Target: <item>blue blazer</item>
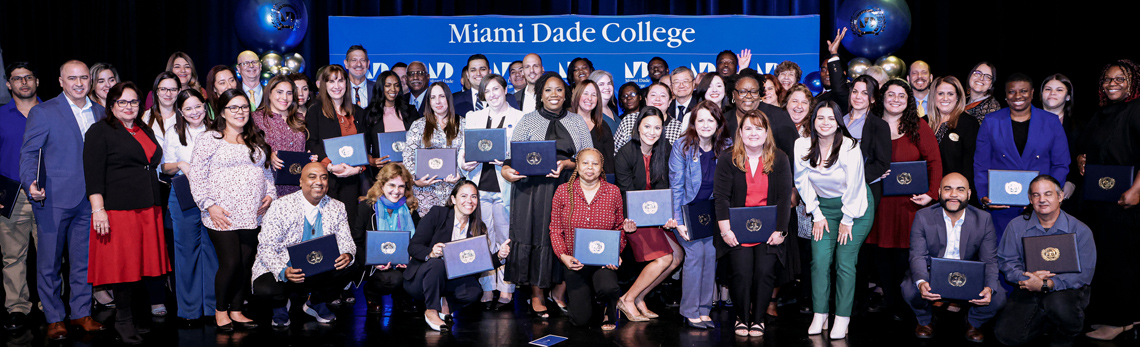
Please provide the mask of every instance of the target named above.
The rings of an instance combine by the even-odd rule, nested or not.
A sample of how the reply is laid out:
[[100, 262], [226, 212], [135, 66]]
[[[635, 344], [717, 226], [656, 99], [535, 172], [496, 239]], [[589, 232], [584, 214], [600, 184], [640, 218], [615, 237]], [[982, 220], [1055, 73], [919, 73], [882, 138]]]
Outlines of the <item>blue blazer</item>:
[[[944, 258], [947, 244], [947, 230], [941, 205], [936, 204], [917, 211], [911, 230], [911, 244], [909, 254], [909, 276], [905, 284], [912, 284], [920, 279], [930, 282], [929, 267], [931, 257]], [[1001, 289], [998, 274], [997, 249], [999, 240], [990, 214], [973, 206], [966, 206], [959, 242], [959, 255], [962, 260], [981, 261], [985, 263], [985, 285], [996, 291]]]
[[[466, 90], [454, 93], [453, 94], [453, 99], [455, 106], [456, 116], [465, 117], [467, 113], [474, 110], [474, 105], [471, 100], [472, 90]], [[515, 99], [514, 95], [507, 93], [505, 99], [509, 106], [516, 109], [520, 109], [520, 107]]]
[[[684, 151], [683, 146], [685, 139], [683, 137], [676, 140], [673, 144], [669, 161], [670, 186], [673, 203], [673, 215], [678, 225], [685, 225], [682, 213], [682, 206], [694, 201], [702, 185], [702, 164], [697, 153], [697, 145], [692, 146], [688, 151]], [[711, 194], [708, 200], [713, 200]]]
[[975, 181], [978, 197], [988, 197], [988, 169], [1015, 170], [1034, 170], [1044, 174], [1048, 174], [1063, 183], [1069, 171], [1070, 157], [1067, 138], [1061, 123], [1056, 115], [1035, 107], [1031, 107], [1031, 117], [1029, 121], [1029, 135], [1023, 154], [1019, 154], [1012, 133], [1012, 122], [1009, 108], [1004, 108], [987, 115], [981, 125], [978, 135], [975, 156]]
[[[20, 182], [25, 191], [29, 190], [32, 181], [36, 179], [40, 148], [44, 150], [47, 186], [45, 205], [53, 207], [67, 209], [76, 207], [85, 199], [87, 191], [85, 182], [82, 156], [83, 152], [84, 138], [64, 93], [60, 95], [34, 107], [29, 112], [23, 141], [20, 151]], [[105, 117], [105, 111], [102, 106], [92, 103], [92, 112], [96, 123]], [[38, 203], [32, 206], [38, 208]]]

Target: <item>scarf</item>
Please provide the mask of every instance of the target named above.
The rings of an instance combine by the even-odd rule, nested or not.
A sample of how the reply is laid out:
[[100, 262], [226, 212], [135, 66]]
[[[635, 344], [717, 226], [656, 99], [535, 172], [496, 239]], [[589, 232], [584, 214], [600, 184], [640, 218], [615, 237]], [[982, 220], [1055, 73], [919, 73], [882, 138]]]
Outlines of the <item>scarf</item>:
[[[378, 198], [374, 208], [376, 212], [376, 226], [378, 230], [399, 231], [409, 231], [414, 236], [415, 229], [410, 212], [406, 204], [406, 197], [402, 197], [398, 202], [393, 202], [382, 196]], [[390, 214], [386, 210], [391, 210], [394, 212]]]

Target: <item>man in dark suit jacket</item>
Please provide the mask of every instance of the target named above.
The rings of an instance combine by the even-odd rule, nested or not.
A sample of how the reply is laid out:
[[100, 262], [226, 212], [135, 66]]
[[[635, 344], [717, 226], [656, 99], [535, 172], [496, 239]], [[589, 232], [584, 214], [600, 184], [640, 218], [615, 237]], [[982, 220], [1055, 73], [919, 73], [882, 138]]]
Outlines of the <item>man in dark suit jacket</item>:
[[[475, 54], [470, 56], [467, 62], [467, 68], [464, 72], [471, 84], [470, 89], [453, 93], [454, 106], [456, 115], [464, 117], [468, 112], [482, 109], [483, 106], [479, 100], [478, 90], [484, 77], [490, 73], [488, 58], [481, 54]], [[517, 109], [520, 108], [513, 95], [506, 95], [506, 100], [509, 106]]]
[[366, 49], [359, 45], [353, 45], [348, 50], [344, 62], [344, 66], [348, 72], [349, 76], [349, 83], [347, 91], [352, 102], [362, 108], [367, 108], [369, 103], [372, 99], [372, 89], [375, 82], [366, 78], [367, 73], [371, 66]]
[[526, 87], [521, 90], [517, 90], [514, 95], [519, 107], [524, 113], [528, 113], [536, 109], [535, 95], [542, 86], [534, 86], [537, 80], [545, 73], [541, 58], [537, 53], [530, 53], [525, 56], [523, 60], [523, 74], [527, 83]]
[[929, 267], [932, 257], [977, 261], [985, 262], [984, 282], [986, 286], [976, 299], [968, 301], [973, 304], [967, 317], [969, 326], [966, 333], [966, 339], [980, 344], [985, 338], [979, 327], [994, 317], [1004, 304], [1006, 298], [1005, 291], [999, 283], [997, 257], [997, 236], [989, 213], [968, 205], [970, 194], [968, 179], [957, 173], [951, 173], [943, 177], [940, 192], [940, 205], [928, 207], [918, 211], [911, 229], [910, 267], [907, 279], [901, 284], [903, 297], [915, 313], [918, 323], [915, 333], [918, 338], [930, 338], [933, 332], [931, 302], [941, 300], [941, 295], [931, 292]]
[[[48, 325], [47, 337], [54, 340], [65, 339], [67, 332], [65, 321], [69, 315], [61, 298], [62, 280], [60, 273], [63, 257], [69, 262], [70, 308], [71, 325], [79, 325], [87, 331], [104, 330], [103, 326], [90, 317], [92, 288], [87, 281], [88, 250], [92, 210], [86, 194], [82, 155], [85, 132], [90, 126], [105, 116], [105, 109], [87, 97], [90, 79], [88, 67], [82, 61], [70, 60], [61, 67], [59, 80], [64, 93], [30, 109], [20, 153], [20, 180], [32, 203], [38, 230], [37, 267], [38, 280], [37, 288]], [[40, 160], [44, 161], [46, 182], [38, 182], [37, 175]]]
[[[689, 122], [688, 115], [697, 104], [698, 98], [693, 94], [695, 87], [694, 81], [695, 77], [692, 70], [685, 66], [674, 68], [670, 80], [671, 84], [670, 88], [674, 94], [674, 99], [670, 103], [667, 109], [668, 116], [680, 120], [683, 128], [687, 130]], [[681, 107], [678, 107], [679, 103]]]
[[427, 105], [430, 101], [426, 96], [429, 78], [426, 66], [422, 62], [414, 61], [408, 65], [406, 77], [408, 86], [409, 93], [403, 96], [408, 103], [415, 108], [418, 114], [417, 118], [423, 115]]

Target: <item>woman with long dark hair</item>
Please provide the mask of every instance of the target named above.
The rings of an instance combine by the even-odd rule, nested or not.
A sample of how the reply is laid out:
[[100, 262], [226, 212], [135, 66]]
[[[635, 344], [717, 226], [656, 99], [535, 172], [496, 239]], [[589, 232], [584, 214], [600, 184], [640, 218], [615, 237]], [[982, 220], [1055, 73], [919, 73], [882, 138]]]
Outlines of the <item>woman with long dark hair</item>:
[[1071, 157], [1068, 175], [1063, 185], [1064, 197], [1062, 204], [1065, 212], [1077, 213], [1083, 184], [1083, 178], [1079, 171], [1078, 159], [1080, 138], [1079, 132], [1084, 125], [1077, 122], [1084, 122], [1088, 119], [1077, 119], [1073, 114], [1073, 85], [1067, 76], [1058, 73], [1047, 76], [1042, 82], [1039, 90], [1042, 109], [1058, 116], [1066, 136]]
[[141, 119], [144, 125], [152, 129], [160, 146], [165, 144], [165, 135], [174, 125], [175, 121], [172, 117], [175, 115], [174, 106], [175, 99], [177, 95], [182, 89], [177, 75], [172, 72], [167, 71], [159, 74], [155, 79], [152, 91], [152, 95], [157, 94], [158, 100], [144, 112]]
[[92, 101], [102, 106], [106, 107], [106, 98], [110, 88], [117, 84], [120, 78], [118, 71], [112, 64], [100, 62], [91, 66], [90, 71], [90, 84], [88, 96]]
[[217, 100], [220, 95], [227, 90], [237, 88], [238, 84], [235, 71], [231, 68], [225, 65], [216, 65], [208, 71], [206, 79], [206, 85], [204, 95], [207, 99], [207, 104], [211, 105], [209, 111], [211, 116], [207, 121], [208, 126], [213, 119], [212, 108], [214, 108]]
[[297, 111], [303, 116], [307, 110], [312, 104], [314, 100], [313, 94], [311, 91], [311, 84], [309, 79], [305, 74], [293, 72], [288, 75], [289, 80], [293, 82], [295, 87], [294, 94], [296, 97], [298, 106]]
[[[264, 93], [259, 108], [251, 114], [252, 122], [264, 133], [265, 139], [272, 150], [271, 165], [276, 170], [284, 170], [283, 163], [275, 154], [279, 151], [305, 152], [305, 148], [307, 135], [304, 115], [298, 111], [299, 107], [294, 92], [295, 86], [289, 78], [281, 74], [270, 79], [265, 87], [268, 92]], [[289, 184], [276, 186], [277, 196], [283, 196], [300, 190], [300, 186]]]
[[722, 114], [732, 105], [728, 102], [726, 84], [723, 78], [716, 74], [710, 74], [701, 79], [694, 91], [694, 96], [698, 97], [702, 99], [711, 101], [721, 109]]
[[[199, 84], [197, 71], [193, 61], [189, 55], [183, 52], [173, 52], [166, 63], [165, 71], [173, 73], [179, 81], [179, 91], [187, 89], [196, 89], [203, 93], [206, 89]], [[156, 90], [153, 90], [147, 95], [145, 107], [149, 109], [153, 106]]]
[[379, 156], [379, 146], [376, 142], [375, 134], [389, 132], [401, 132], [409, 130], [413, 124], [420, 116], [402, 96], [404, 92], [401, 85], [399, 76], [394, 72], [390, 70], [382, 73], [378, 76], [372, 90], [372, 96], [366, 109], [367, 115], [365, 126], [372, 135], [368, 136], [369, 150], [373, 158], [372, 166], [377, 169], [390, 162], [389, 158]]

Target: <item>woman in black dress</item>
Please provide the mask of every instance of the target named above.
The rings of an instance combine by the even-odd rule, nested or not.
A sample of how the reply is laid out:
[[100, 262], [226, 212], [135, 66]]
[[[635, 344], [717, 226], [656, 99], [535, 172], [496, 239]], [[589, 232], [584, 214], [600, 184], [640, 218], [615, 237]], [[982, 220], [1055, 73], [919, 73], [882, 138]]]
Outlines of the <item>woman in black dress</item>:
[[[980, 126], [976, 118], [971, 116], [964, 111], [966, 100], [965, 90], [957, 78], [953, 76], [944, 76], [934, 80], [933, 85], [934, 99], [929, 116], [932, 123], [937, 123], [934, 127], [936, 140], [938, 141], [942, 160], [943, 175], [956, 172], [966, 176], [971, 191], [977, 192], [974, 183], [974, 155], [977, 137]], [[976, 199], [971, 199], [970, 204], [980, 207]]]

